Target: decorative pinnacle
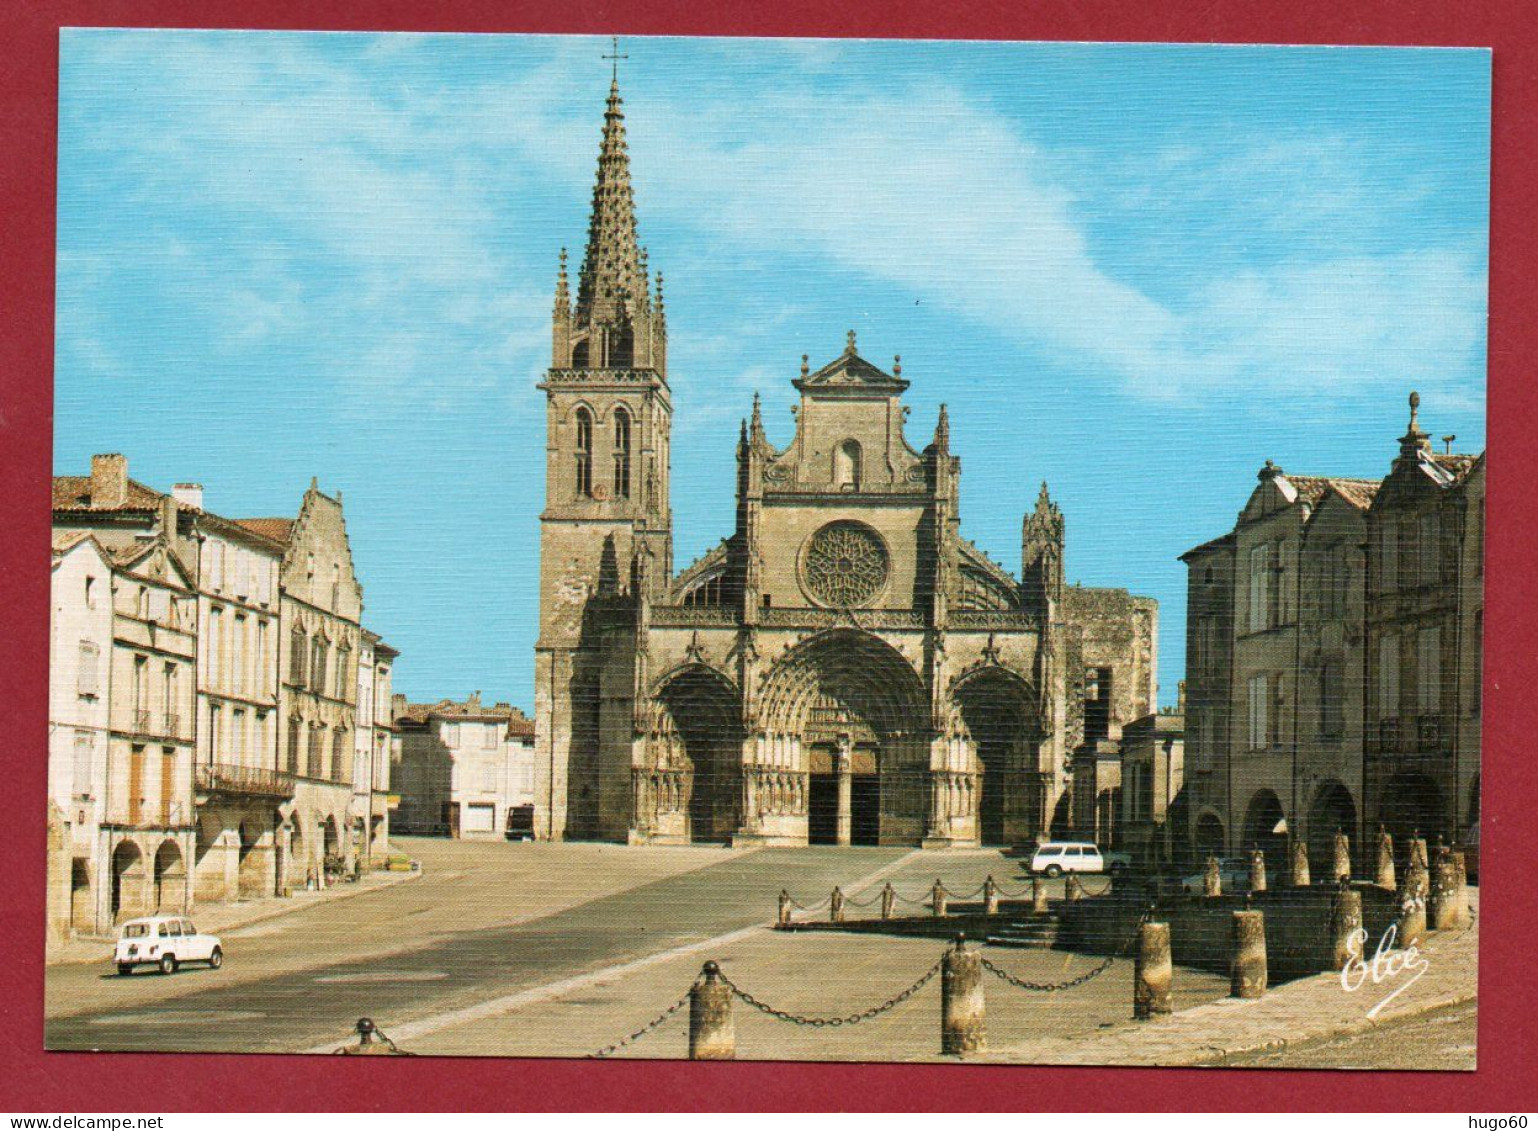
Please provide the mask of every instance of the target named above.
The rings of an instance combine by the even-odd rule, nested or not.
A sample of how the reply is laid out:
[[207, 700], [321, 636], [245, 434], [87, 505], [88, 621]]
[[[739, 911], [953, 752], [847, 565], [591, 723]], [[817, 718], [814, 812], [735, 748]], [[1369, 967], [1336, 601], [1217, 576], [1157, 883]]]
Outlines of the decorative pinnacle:
[[894, 365], [893, 372], [894, 376], [900, 376], [902, 371], [901, 366], [901, 360], [900, 355], [894, 355]]
[[1409, 396], [1409, 406], [1411, 411], [1410, 415], [1409, 432], [1413, 433], [1418, 431], [1418, 409], [1420, 405], [1420, 397], [1418, 391], [1412, 391]]
[[801, 358], [800, 374], [804, 378], [808, 376], [809, 372], [809, 354], [803, 354]]
[[847, 338], [846, 353], [853, 354], [856, 352], [856, 330], [850, 329], [847, 333]]

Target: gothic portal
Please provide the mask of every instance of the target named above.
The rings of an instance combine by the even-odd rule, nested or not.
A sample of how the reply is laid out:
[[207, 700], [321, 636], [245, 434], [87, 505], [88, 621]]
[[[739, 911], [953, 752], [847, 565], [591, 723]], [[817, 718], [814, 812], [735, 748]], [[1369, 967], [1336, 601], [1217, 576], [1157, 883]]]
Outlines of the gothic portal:
[[853, 331], [840, 355], [814, 372], [802, 358], [795, 436], [781, 449], [767, 439], [756, 400], [738, 439], [735, 532], [687, 569], [673, 572], [669, 474], [670, 396], [661, 272], [654, 283], [638, 239], [618, 81], [608, 97], [586, 249], [573, 299], [563, 251], [554, 307], [552, 365], [540, 386], [547, 394], [547, 486], [541, 523], [540, 634], [536, 647], [537, 835], [650, 843], [1006, 844], [1027, 841], [1066, 823], [1067, 758], [1081, 732], [1086, 637], [1114, 640], [1111, 665], [1126, 676], [1128, 710], [1151, 711], [1154, 622], [1149, 601], [1109, 628], [1075, 623], [1076, 595], [1126, 591], [1063, 590], [1064, 522], [1044, 487], [1022, 526], [1023, 577], [1017, 579], [959, 534], [957, 459], [943, 406], [928, 446], [916, 450], [906, 439], [901, 365], [883, 370], [859, 355]]

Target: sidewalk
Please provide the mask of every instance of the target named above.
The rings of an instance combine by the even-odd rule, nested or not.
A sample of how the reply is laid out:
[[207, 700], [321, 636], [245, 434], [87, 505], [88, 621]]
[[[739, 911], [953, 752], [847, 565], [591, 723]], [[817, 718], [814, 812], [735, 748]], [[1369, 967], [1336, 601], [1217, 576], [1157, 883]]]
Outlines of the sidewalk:
[[[312, 891], [300, 889], [288, 897], [274, 897], [257, 900], [195, 905], [188, 915], [203, 933], [219, 934], [321, 905], [385, 889], [421, 877], [422, 871], [401, 872], [374, 871], [363, 874], [356, 883], [337, 883], [326, 889]], [[72, 939], [50, 950], [45, 961], [48, 966], [108, 962], [115, 938], [95, 936]]]
[[[1463, 932], [1429, 932], [1419, 950], [1426, 964], [1424, 974], [1403, 990], [1372, 1019], [1367, 1013], [1411, 979], [1411, 974], [1399, 973], [1374, 984], [1370, 971], [1357, 989], [1347, 993], [1337, 972], [1295, 980], [1271, 990], [1261, 1000], [1245, 1001], [1227, 997], [1172, 1014], [1169, 1018], [1145, 1022], [1125, 1021], [1092, 1037], [1068, 1040], [1047, 1038], [993, 1050], [978, 1060], [1070, 1065], [1220, 1066], [1229, 1058], [1246, 1053], [1277, 1050], [1302, 1042], [1358, 1033], [1439, 1008], [1477, 999], [1478, 923]], [[1178, 967], [1175, 976], [1176, 992], [1191, 972]], [[1477, 907], [1477, 893], [1471, 890], [1471, 902]], [[1366, 957], [1371, 964], [1373, 942]]]

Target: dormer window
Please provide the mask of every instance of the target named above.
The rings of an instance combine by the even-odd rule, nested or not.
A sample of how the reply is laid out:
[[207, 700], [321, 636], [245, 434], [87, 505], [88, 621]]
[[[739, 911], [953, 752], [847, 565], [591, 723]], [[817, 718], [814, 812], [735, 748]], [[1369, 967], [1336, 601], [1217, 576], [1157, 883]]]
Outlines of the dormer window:
[[840, 443], [835, 450], [833, 463], [834, 485], [839, 491], [859, 491], [862, 468], [862, 453], [859, 443], [851, 438]]

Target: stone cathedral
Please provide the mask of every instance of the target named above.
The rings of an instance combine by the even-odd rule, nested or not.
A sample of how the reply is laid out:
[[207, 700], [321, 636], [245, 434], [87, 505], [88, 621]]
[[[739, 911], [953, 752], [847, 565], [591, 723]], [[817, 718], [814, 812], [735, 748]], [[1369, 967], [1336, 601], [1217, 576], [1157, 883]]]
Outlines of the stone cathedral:
[[1022, 575], [1016, 578], [960, 535], [959, 467], [944, 406], [926, 445], [916, 449], [907, 438], [901, 364], [885, 370], [861, 357], [853, 331], [838, 356], [815, 370], [801, 359], [795, 434], [783, 449], [768, 440], [756, 399], [736, 443], [737, 514], [733, 533], [688, 568], [674, 572], [670, 499], [671, 398], [662, 272], [653, 277], [638, 235], [618, 78], [607, 100], [586, 248], [572, 295], [563, 251], [554, 302], [552, 364], [540, 387], [547, 395], [547, 501], [541, 519], [540, 632], [536, 645], [537, 835], [648, 843], [977, 845], [1022, 843], [1071, 827], [1069, 771], [1076, 747], [1119, 734], [1120, 723], [1153, 711], [1157, 605], [1125, 591], [1064, 586], [1064, 518], [1043, 487], [1022, 528]]

